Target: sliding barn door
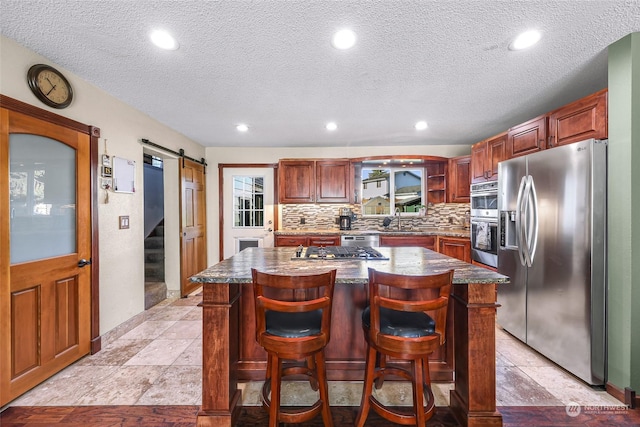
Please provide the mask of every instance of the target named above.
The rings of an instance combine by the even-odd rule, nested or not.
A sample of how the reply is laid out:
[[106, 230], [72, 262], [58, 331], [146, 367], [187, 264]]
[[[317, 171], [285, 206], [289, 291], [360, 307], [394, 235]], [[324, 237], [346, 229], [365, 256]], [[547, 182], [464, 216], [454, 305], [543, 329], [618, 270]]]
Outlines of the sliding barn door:
[[206, 221], [205, 184], [205, 168], [202, 164], [185, 159], [180, 159], [181, 165], [179, 166], [181, 187], [181, 265], [181, 296], [184, 297], [198, 288], [198, 284], [189, 281], [189, 277], [207, 268]]

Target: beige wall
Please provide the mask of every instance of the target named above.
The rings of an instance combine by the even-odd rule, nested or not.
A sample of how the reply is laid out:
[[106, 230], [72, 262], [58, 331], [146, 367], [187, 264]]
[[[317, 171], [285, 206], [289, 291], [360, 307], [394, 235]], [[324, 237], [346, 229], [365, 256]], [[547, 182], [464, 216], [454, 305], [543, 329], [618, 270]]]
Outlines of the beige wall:
[[[101, 128], [100, 153], [104, 151], [104, 141], [107, 140], [108, 155], [136, 160], [136, 194], [110, 193], [108, 205], [104, 203], [104, 190], [99, 193], [100, 279], [100, 334], [104, 333], [144, 310], [143, 203], [142, 163], [143, 148], [138, 140], [145, 138], [169, 148], [176, 150], [183, 148], [190, 157], [199, 158], [204, 157], [205, 151], [203, 147], [118, 100], [100, 89], [83, 80], [64, 68], [5, 37], [0, 37], [0, 93], [88, 125], [93, 125]], [[52, 109], [38, 101], [28, 88], [26, 74], [30, 66], [37, 63], [46, 63], [54, 66], [65, 74], [74, 88], [74, 102], [64, 110]], [[130, 230], [118, 230], [118, 219], [120, 215], [130, 215]], [[167, 273], [175, 281], [177, 266], [169, 266], [174, 269]], [[174, 211], [172, 220], [175, 228], [178, 222]]]

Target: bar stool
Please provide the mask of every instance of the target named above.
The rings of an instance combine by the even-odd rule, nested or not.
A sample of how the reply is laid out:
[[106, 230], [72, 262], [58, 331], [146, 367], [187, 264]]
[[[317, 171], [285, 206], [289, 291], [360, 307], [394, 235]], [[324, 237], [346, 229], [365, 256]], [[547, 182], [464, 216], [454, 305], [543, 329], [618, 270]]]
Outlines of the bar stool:
[[[387, 420], [398, 424], [424, 426], [434, 413], [435, 403], [432, 391], [429, 371], [428, 356], [445, 343], [447, 310], [454, 271], [450, 270], [442, 273], [424, 276], [410, 276], [380, 272], [369, 267], [369, 306], [362, 312], [362, 324], [368, 348], [366, 359], [366, 370], [361, 403], [355, 425], [359, 427], [364, 426], [370, 408]], [[377, 388], [381, 388], [386, 375], [397, 376], [412, 382], [413, 396], [413, 411], [411, 412], [385, 406], [372, 395], [374, 383]], [[411, 370], [387, 362], [386, 357], [411, 361]]]
[[[324, 273], [303, 275], [282, 275], [266, 273], [252, 269], [252, 277], [255, 301], [256, 325], [256, 341], [268, 352], [266, 378], [262, 390], [262, 405], [269, 413], [269, 427], [276, 427], [279, 422], [290, 423], [301, 423], [309, 420], [321, 413], [325, 427], [333, 427], [329, 404], [324, 354], [324, 349], [330, 339], [332, 302], [336, 273], [335, 269]], [[319, 390], [319, 400], [306, 409], [284, 410], [280, 407], [281, 379], [289, 375], [306, 375], [313, 390]], [[283, 360], [305, 360], [306, 364], [287, 365], [283, 367]]]

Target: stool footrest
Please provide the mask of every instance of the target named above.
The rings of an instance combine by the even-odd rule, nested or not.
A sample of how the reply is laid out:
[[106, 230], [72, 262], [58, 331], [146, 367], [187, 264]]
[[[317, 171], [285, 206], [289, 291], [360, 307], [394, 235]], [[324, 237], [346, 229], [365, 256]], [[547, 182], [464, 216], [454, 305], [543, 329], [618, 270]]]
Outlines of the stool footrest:
[[[279, 421], [286, 423], [298, 423], [308, 421], [312, 419], [321, 413], [323, 403], [321, 399], [318, 399], [314, 404], [308, 407], [292, 409], [284, 409], [285, 407], [280, 406], [279, 415]], [[262, 406], [268, 411], [270, 410], [271, 402], [269, 395], [271, 391], [271, 384], [269, 379], [263, 383], [261, 396]]]
[[[393, 422], [404, 425], [416, 425], [415, 406], [416, 408], [415, 401], [413, 407], [407, 407], [406, 411], [399, 409], [389, 407], [383, 404], [373, 396], [369, 396], [369, 401], [371, 406], [377, 414], [386, 419]], [[427, 401], [425, 406], [423, 401], [422, 410], [425, 415], [425, 421], [428, 420], [433, 416], [435, 407], [435, 400], [430, 386], [424, 383], [425, 397]], [[420, 404], [416, 407], [420, 410]]]

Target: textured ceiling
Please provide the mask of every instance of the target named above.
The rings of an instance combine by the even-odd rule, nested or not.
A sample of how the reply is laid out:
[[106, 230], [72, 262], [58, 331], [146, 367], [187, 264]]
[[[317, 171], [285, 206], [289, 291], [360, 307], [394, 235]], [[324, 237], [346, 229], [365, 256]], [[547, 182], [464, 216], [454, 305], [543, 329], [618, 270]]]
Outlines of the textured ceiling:
[[[130, 1], [0, 0], [0, 29], [2, 33], [204, 146], [322, 146], [471, 144], [607, 86], [607, 46], [632, 32], [640, 31], [640, 0], [455, 1]], [[179, 40], [180, 50], [163, 52], [148, 42], [148, 33], [155, 28], [167, 29]], [[540, 43], [527, 51], [509, 51], [507, 47], [513, 37], [526, 29], [538, 29], [543, 34]], [[339, 52], [329, 44], [333, 31], [345, 27], [353, 28], [359, 38], [354, 49]], [[430, 127], [422, 132], [415, 131], [412, 124], [424, 118]], [[235, 130], [236, 123], [247, 123], [251, 130], [243, 135]], [[327, 133], [323, 124], [335, 120], [339, 130]]]

